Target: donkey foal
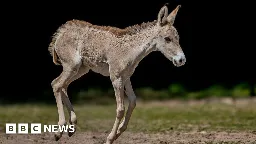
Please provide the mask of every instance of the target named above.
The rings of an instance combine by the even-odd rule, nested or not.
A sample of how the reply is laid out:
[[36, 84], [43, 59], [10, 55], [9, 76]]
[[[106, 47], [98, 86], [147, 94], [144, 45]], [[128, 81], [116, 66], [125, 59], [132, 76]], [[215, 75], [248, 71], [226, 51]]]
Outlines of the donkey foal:
[[[117, 106], [116, 113], [116, 118], [112, 129], [106, 140], [106, 144], [112, 144], [126, 129], [133, 111], [136, 105], [136, 97], [131, 84], [130, 78], [140, 61], [146, 56], [153, 51], [161, 51], [165, 57], [172, 61], [175, 66], [181, 66], [185, 64], [186, 60], [185, 56], [179, 44], [179, 36], [177, 31], [173, 25], [177, 13], [180, 7], [180, 5], [169, 14], [167, 6], [163, 6], [159, 11], [157, 20], [128, 27], [124, 29], [120, 29], [115, 27], [94, 25], [84, 21], [76, 20], [67, 21], [66, 23], [59, 27], [53, 37], [52, 41], [49, 46], [49, 51], [53, 58], [53, 62], [57, 65], [62, 65], [63, 69], [62, 73], [55, 79], [51, 83], [56, 100], [58, 109], [59, 119], [58, 125], [66, 125], [63, 104], [66, 106], [69, 114], [69, 123], [76, 125], [77, 121], [76, 115], [67, 94], [67, 89], [70, 83], [87, 73], [91, 70], [104, 76], [109, 76], [115, 92]], [[129, 102], [125, 117], [124, 94], [127, 95]], [[56, 141], [62, 137], [62, 131], [55, 134]], [[69, 133], [70, 137], [75, 133]], [[121, 123], [121, 120], [124, 116], [124, 119]]]

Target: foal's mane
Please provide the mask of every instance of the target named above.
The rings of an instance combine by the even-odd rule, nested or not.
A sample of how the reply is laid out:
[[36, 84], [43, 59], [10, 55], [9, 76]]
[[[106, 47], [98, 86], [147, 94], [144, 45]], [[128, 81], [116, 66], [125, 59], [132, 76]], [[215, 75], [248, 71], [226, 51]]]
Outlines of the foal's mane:
[[106, 26], [94, 25], [88, 22], [80, 20], [72, 20], [65, 23], [68, 25], [75, 25], [81, 27], [91, 27], [95, 29], [111, 32], [113, 34], [119, 37], [126, 35], [130, 35], [135, 34], [146, 28], [151, 27], [155, 25], [157, 21], [156, 20], [151, 22], [144, 22], [140, 24], [132, 25], [134, 26], [129, 26], [123, 29], [116, 27], [110, 26]]

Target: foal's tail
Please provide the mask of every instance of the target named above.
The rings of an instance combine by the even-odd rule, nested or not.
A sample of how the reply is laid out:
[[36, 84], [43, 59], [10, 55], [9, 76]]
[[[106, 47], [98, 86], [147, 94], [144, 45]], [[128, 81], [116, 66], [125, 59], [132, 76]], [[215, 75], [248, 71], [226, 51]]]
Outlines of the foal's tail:
[[53, 58], [53, 63], [56, 65], [61, 65], [59, 62], [59, 58], [56, 52], [55, 48], [56, 38], [57, 40], [56, 36], [58, 33], [54, 35], [52, 40], [50, 44], [49, 45], [48, 50]]
[[61, 62], [57, 54], [55, 49], [56, 47], [56, 43], [59, 36], [63, 34], [63, 31], [64, 33], [66, 29], [66, 25], [64, 24], [58, 28], [57, 31], [53, 34], [51, 43], [49, 45], [48, 50], [53, 58], [53, 63], [56, 65], [61, 65]]
[[51, 42], [48, 48], [48, 49], [50, 53], [53, 58], [53, 63], [56, 65], [60, 65], [58, 56], [55, 50], [55, 40], [52, 42]]
[[60, 63], [58, 61], [58, 57], [56, 52], [54, 48], [52, 49], [53, 63], [56, 65], [60, 65]]

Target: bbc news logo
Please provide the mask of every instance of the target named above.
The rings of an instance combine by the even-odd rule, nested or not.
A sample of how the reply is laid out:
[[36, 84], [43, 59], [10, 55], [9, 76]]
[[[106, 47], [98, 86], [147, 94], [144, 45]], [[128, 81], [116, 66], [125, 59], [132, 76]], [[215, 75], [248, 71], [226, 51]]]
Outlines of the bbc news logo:
[[[57, 125], [43, 125], [39, 123], [30, 123], [32, 124], [24, 123], [17, 123], [19, 124], [13, 123], [6, 123], [6, 134], [28, 134], [29, 132], [29, 128], [31, 134], [41, 134], [43, 129], [43, 132], [74, 132], [75, 130], [75, 126], [73, 125], [61, 125], [63, 126]], [[29, 127], [30, 124], [30, 129]]]

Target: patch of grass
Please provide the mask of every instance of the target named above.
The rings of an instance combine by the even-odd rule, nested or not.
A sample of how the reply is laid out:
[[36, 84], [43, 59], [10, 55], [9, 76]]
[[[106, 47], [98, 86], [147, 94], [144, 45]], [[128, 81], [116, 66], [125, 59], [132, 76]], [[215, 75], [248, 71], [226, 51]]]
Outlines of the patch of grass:
[[135, 92], [138, 98], [142, 99], [143, 100], [165, 100], [170, 98], [171, 97], [166, 90], [155, 90], [149, 87], [145, 88], [141, 88], [134, 90], [137, 92]]
[[[138, 103], [131, 118], [128, 128], [128, 131], [139, 132], [160, 132], [183, 131], [237, 131], [256, 131], [256, 110], [254, 104], [242, 106], [219, 104], [202, 104], [192, 105], [184, 104], [170, 105], [166, 104], [160, 105], [155, 105], [142, 103]], [[57, 124], [58, 120], [57, 108], [56, 105], [30, 105], [10, 105], [0, 107], [0, 129], [4, 128], [6, 123], [32, 123], [53, 124]], [[97, 131], [102, 132], [111, 130], [113, 124], [115, 119], [115, 105], [89, 105], [74, 105], [78, 119], [78, 131]], [[65, 116], [68, 116], [67, 112]]]
[[174, 83], [176, 84], [173, 84], [168, 87], [168, 91], [171, 96], [174, 97], [183, 97], [188, 94], [187, 93], [185, 86], [184, 88], [181, 84]]
[[[176, 83], [172, 84], [167, 88], [165, 89], [154, 89], [150, 87], [138, 88], [135, 89], [135, 92], [139, 100], [140, 99], [145, 101], [158, 100], [179, 99], [201, 99], [213, 97], [226, 97], [241, 98], [245, 98], [250, 96], [250, 85], [246, 83], [241, 83], [236, 85], [232, 88], [228, 88], [223, 86], [224, 85], [216, 84], [208, 87], [199, 91], [188, 91], [183, 85]], [[115, 102], [114, 97], [114, 93], [113, 89], [105, 90], [94, 88], [92, 88], [86, 91], [80, 91], [76, 96], [75, 94], [76, 100], [76, 102], [82, 103], [87, 102], [96, 102], [96, 104], [110, 104], [114, 102]]]
[[220, 85], [213, 85], [209, 87], [200, 91], [192, 92], [189, 93], [188, 96], [189, 99], [201, 99], [209, 97], [223, 97], [230, 96], [230, 90]]
[[102, 91], [102, 90], [98, 88], [94, 88], [94, 89], [91, 88], [86, 91], [82, 91], [78, 92], [75, 96], [76, 96], [75, 102], [78, 104], [88, 103], [93, 104], [102, 104], [100, 105], [104, 104], [108, 105], [109, 104], [113, 104], [115, 102], [114, 91], [111, 89], [107, 91]]
[[239, 84], [235, 86], [234, 87], [231, 95], [234, 97], [243, 97], [250, 96], [250, 86], [246, 83], [243, 83]]

